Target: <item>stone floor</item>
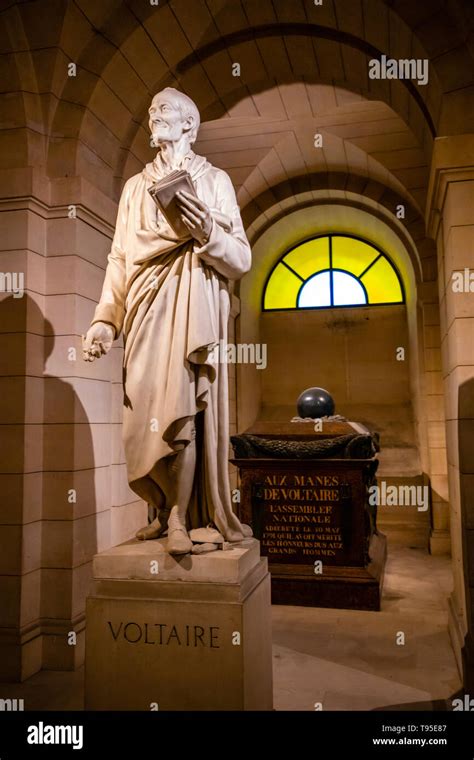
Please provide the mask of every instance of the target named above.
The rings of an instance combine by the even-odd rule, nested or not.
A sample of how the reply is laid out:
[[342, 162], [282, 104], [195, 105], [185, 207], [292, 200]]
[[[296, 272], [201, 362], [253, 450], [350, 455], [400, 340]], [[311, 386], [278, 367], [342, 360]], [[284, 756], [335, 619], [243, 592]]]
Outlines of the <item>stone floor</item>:
[[[446, 709], [446, 702], [462, 687], [447, 629], [447, 599], [451, 591], [452, 579], [449, 557], [432, 557], [421, 549], [396, 546], [389, 548], [381, 612], [374, 612], [294, 607], [273, 607], [274, 675], [274, 705], [277, 710], [314, 710], [317, 702], [326, 710], [421, 709]], [[405, 645], [396, 644], [399, 632], [405, 633]]]
[[[423, 709], [446, 709], [452, 696], [461, 689], [461, 684], [447, 630], [447, 599], [451, 591], [452, 578], [449, 558], [431, 556], [421, 549], [393, 546], [389, 551], [381, 612], [368, 612], [283, 606], [273, 606], [274, 704], [276, 710], [309, 710], [322, 709], [326, 710]], [[0, 697], [24, 698], [26, 709], [81, 710], [83, 705], [83, 668], [75, 672], [41, 672], [21, 684], [0, 684]], [[397, 634], [405, 633], [405, 645], [397, 645]]]

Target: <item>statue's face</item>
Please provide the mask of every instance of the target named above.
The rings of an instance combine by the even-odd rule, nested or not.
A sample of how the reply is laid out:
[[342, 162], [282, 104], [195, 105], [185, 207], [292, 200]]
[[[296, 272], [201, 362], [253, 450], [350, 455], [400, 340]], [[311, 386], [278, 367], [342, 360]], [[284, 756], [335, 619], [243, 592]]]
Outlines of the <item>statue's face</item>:
[[158, 145], [162, 142], [176, 142], [181, 138], [185, 131], [188, 131], [190, 127], [190, 118], [183, 118], [177, 102], [172, 96], [159, 93], [154, 97], [149, 110], [150, 117], [149, 124], [150, 128], [155, 144]]

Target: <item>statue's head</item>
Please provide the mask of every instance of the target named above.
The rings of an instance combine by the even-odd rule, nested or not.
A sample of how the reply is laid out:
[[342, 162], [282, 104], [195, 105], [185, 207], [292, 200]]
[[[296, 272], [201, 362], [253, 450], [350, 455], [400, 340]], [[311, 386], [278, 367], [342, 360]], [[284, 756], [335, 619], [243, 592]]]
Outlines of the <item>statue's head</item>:
[[153, 97], [149, 110], [149, 126], [155, 145], [165, 142], [176, 142], [184, 137], [188, 140], [190, 146], [195, 142], [200, 124], [200, 115], [196, 105], [186, 94], [168, 86]]

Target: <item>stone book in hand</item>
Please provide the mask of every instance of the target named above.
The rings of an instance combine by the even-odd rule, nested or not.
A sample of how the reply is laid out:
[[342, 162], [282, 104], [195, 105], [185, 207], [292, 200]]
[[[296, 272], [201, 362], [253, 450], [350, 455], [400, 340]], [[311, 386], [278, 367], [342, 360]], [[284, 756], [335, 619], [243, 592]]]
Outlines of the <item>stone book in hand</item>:
[[183, 190], [196, 196], [196, 193], [190, 176], [188, 172], [184, 170], [176, 170], [151, 186], [148, 191], [161, 211], [178, 238], [186, 239], [191, 237], [191, 233], [183, 221], [181, 208], [177, 202], [176, 193]]

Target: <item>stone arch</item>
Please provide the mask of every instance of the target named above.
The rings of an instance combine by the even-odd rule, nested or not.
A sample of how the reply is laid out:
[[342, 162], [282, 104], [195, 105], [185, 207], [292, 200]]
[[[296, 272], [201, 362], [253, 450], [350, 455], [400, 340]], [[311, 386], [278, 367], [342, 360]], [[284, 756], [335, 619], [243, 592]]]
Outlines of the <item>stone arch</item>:
[[[278, 22], [273, 24], [239, 25], [229, 34], [219, 34], [228, 9], [227, 4], [214, 20], [209, 17], [209, 27], [193, 37], [194, 46], [188, 43], [189, 52], [178, 59], [165, 60], [158, 51], [162, 40], [158, 33], [159, 13], [171, 13], [166, 3], [157, 8], [147, 8], [140, 20], [147, 25], [137, 29], [129, 11], [124, 12], [120, 29], [115, 15], [101, 21], [100, 34], [89, 35], [76, 60], [83, 79], [79, 93], [72, 82], [66, 81], [52, 124], [52, 129], [60, 133], [68, 121], [67, 136], [84, 142], [91, 149], [92, 133], [95, 128], [97, 140], [103, 142], [99, 120], [85, 116], [89, 110], [93, 113], [98, 101], [115, 99], [118, 111], [126, 104], [127, 96], [121, 84], [127, 79], [119, 76], [118, 58], [130, 70], [136, 62], [136, 54], [130, 46], [132, 36], [136, 47], [146, 43], [155, 56], [154, 66], [163, 73], [152, 81], [148, 71], [140, 73], [137, 82], [141, 89], [141, 104], [137, 103], [129, 114], [127, 127], [126, 109], [122, 118], [116, 118], [115, 125], [123, 127], [111, 142], [111, 153], [107, 163], [114, 160], [114, 176], [121, 178], [127, 150], [131, 149], [144, 118], [151, 93], [165, 85], [178, 83], [185, 90], [199, 87], [211, 71], [218, 81], [223, 62], [230, 68], [229, 50], [255, 47], [258, 41], [275, 42], [284, 34], [313, 51], [315, 40], [321, 40], [328, 45], [320, 57], [332, 60], [336, 54], [343, 61], [341, 50], [348, 50], [356, 56], [341, 72], [346, 78], [339, 81], [332, 68], [322, 74], [316, 57], [307, 60], [318, 74], [308, 74], [307, 66], [292, 64], [287, 75], [279, 74], [279, 81], [299, 81], [303, 78], [322, 82], [336, 80], [357, 89], [362, 89], [368, 97], [396, 101], [408, 118], [415, 119], [417, 108], [423, 115], [418, 121], [418, 129], [424, 130], [423, 124], [429, 123], [429, 134], [434, 132], [440, 89], [435, 82], [432, 87], [433, 95], [429, 97], [409, 81], [388, 83], [366, 81], [368, 86], [361, 88], [357, 78], [363, 69], [366, 73], [367, 56], [382, 54], [374, 43], [376, 35], [368, 28], [356, 34], [335, 26], [334, 19], [326, 25], [314, 23], [315, 11], [309, 11], [312, 18], [304, 22]], [[219, 83], [210, 97], [194, 93], [206, 119], [219, 117], [243, 96], [243, 87], [229, 76], [227, 84]], [[399, 31], [400, 22], [390, 10], [390, 28], [398, 29], [393, 55], [397, 55], [397, 45], [401, 56], [411, 40], [409, 28]], [[268, 86], [268, 74], [250, 66], [245, 87], [249, 84], [257, 91]], [[55, 160], [53, 155], [49, 162], [50, 171], [54, 173]], [[107, 71], [115, 73], [105, 86]], [[358, 73], [351, 80], [353, 70]], [[100, 91], [93, 97], [97, 86]], [[417, 105], [410, 109], [409, 102]], [[175, 21], [180, 20], [177, 12]]]
[[[407, 211], [403, 226], [406, 232], [406, 242], [419, 283], [423, 280], [423, 258], [434, 256], [434, 251], [427, 251], [426, 244], [427, 239], [424, 234], [424, 221], [419, 213], [405, 198], [381, 183], [351, 172], [319, 172], [291, 177], [264, 191], [242, 208], [242, 216], [246, 229], [250, 229], [250, 238], [253, 243], [273, 224], [283, 215], [285, 211], [272, 211], [276, 201], [291, 197], [295, 200], [303, 194], [313, 194], [317, 192], [339, 191], [344, 194], [349, 193], [364, 199], [368, 199], [387, 210], [388, 214], [395, 219], [394, 209], [400, 204], [405, 204]], [[258, 228], [258, 232], [252, 229], [263, 215], [262, 210], [265, 209], [264, 221]], [[306, 204], [311, 206], [311, 200], [307, 199]], [[420, 242], [420, 250], [416, 247]]]
[[[4, 26], [10, 50], [3, 57], [3, 77], [11, 89], [2, 95], [2, 109], [4, 122], [2, 132], [4, 143], [0, 158], [2, 168], [13, 168], [20, 165], [44, 164], [46, 147], [46, 128], [38, 84], [38, 74], [28, 42], [28, 30], [18, 8], [14, 6], [6, 16]], [[22, 48], [21, 56], [16, 51], [17, 45]]]
[[[430, 362], [430, 352], [440, 350], [439, 334], [435, 343], [429, 316], [431, 312], [439, 310], [436, 279], [432, 280], [436, 253], [433, 241], [418, 233], [415, 240], [407, 227], [396, 219], [389, 204], [387, 208], [376, 192], [372, 199], [355, 191], [322, 186], [316, 189], [314, 182], [312, 188], [302, 187], [296, 193], [294, 186], [287, 187], [292, 203], [282, 211], [277, 203], [267, 206], [260, 226], [254, 223], [249, 227], [254, 253], [254, 264], [250, 273], [241, 284], [240, 292], [242, 305], [239, 320], [239, 340], [245, 343], [262, 341], [260, 326], [261, 295], [268, 273], [288, 248], [311, 236], [333, 232], [357, 235], [380, 247], [391, 255], [402, 275], [406, 290], [406, 313], [408, 329], [409, 377], [414, 417], [414, 436], [412, 444], [419, 454], [421, 471], [429, 478], [435, 473], [432, 485], [432, 502], [436, 513], [435, 522], [436, 527], [440, 509], [446, 510], [447, 493], [439, 489], [436, 467], [440, 445], [433, 442], [432, 428], [444, 410], [444, 399], [440, 390], [435, 396], [432, 389], [433, 368]], [[240, 413], [239, 426], [245, 429], [261, 412], [258, 404], [264, 403], [259, 390], [260, 376], [250, 367], [242, 366], [237, 368], [237, 389]], [[250, 398], [246, 391], [249, 387], [255, 390], [255, 397]], [[298, 214], [305, 212], [307, 218], [303, 224]], [[358, 214], [366, 220], [359, 221], [360, 227], [355, 226]]]
[[[326, 85], [336, 84], [371, 100], [380, 100], [390, 105], [395, 102], [394, 110], [398, 109], [401, 116], [417, 135], [420, 143], [430, 144], [437, 131], [430, 110], [436, 111], [436, 107], [429, 108], [415, 86], [409, 81], [392, 82], [390, 88], [387, 82], [375, 82], [361, 79], [362, 72], [367, 73], [368, 50], [373, 52], [373, 56], [381, 56], [381, 52], [373, 46], [355, 45], [357, 38], [348, 35], [344, 42], [355, 54], [357, 62], [343, 80], [333, 76], [309, 73], [307, 69], [293, 70], [272, 79], [265, 75], [265, 68], [262, 61], [260, 67], [248, 64], [244, 85], [232, 80], [230, 72], [224, 83], [222, 73], [218, 79], [222, 82], [213, 100], [197, 100], [204, 121], [220, 118], [252, 94], [262, 94], [278, 81], [278, 84], [291, 84], [301, 82]], [[194, 75], [194, 67], [204, 70], [207, 61], [212, 60], [212, 71], [230, 71], [231, 61], [229, 51], [239, 45], [248, 47], [258, 40], [273, 40], [284, 34], [294, 34], [294, 38], [313, 42], [313, 36], [324, 33], [329, 44], [335, 48], [340, 46], [340, 42], [336, 42], [334, 30], [321, 30], [303, 25], [295, 27], [283, 25], [245, 30], [239, 33], [212, 42], [195, 51], [154, 84], [152, 91], [156, 92], [166, 86], [173, 86], [179, 83], [179, 87], [192, 95], [192, 82], [199, 78]], [[129, 128], [118, 173], [123, 174], [128, 150], [133, 155], [142, 154], [147, 140], [146, 114], [150, 99], [147, 95]], [[318, 71], [315, 57], [313, 61], [315, 71]]]
[[[336, 12], [331, 3], [318, 7], [301, 2], [292, 3], [291, 14], [284, 3], [274, 2], [274, 11], [267, 12], [255, 1], [247, 4], [244, 13], [227, 1], [211, 12], [196, 5], [192, 10], [163, 1], [157, 6], [131, 7], [124, 2], [100, 7], [49, 3], [53, 18], [48, 43], [57, 43], [59, 52], [49, 76], [56, 103], [51, 102], [47, 122], [54, 139], [49, 145], [48, 172], [56, 176], [59, 162], [69, 161], [69, 173], [82, 169], [88, 160], [99, 164], [102, 150], [93, 151], [93, 132], [109, 157], [94, 177], [105, 187], [119, 184], [123, 179], [127, 153], [141, 124], [151, 92], [164, 83], [177, 82], [185, 89], [200, 84], [207, 75], [205, 65], [217, 76], [223, 60], [230, 64], [229, 52], [262, 45], [269, 52], [281, 50], [281, 34], [288, 36], [287, 81], [298, 81], [305, 76], [312, 78], [307, 69], [310, 61], [319, 81], [336, 81], [357, 87], [358, 81], [350, 81], [353, 71], [357, 79], [368, 57], [385, 52], [395, 57], [420, 56], [432, 57], [433, 81], [424, 89], [409, 82], [371, 82], [366, 97], [389, 100], [420, 128], [428, 123], [430, 134], [456, 131], [456, 124], [442, 100], [444, 92], [448, 97], [447, 103], [463, 97], [472, 85], [472, 54], [464, 42], [463, 32], [469, 20], [469, 8], [466, 2], [436, 3], [435, 8], [412, 8], [400, 1], [394, 4], [379, 0], [364, 0], [360, 21], [358, 9], [338, 8]], [[124, 73], [135, 73], [137, 94], [142, 99], [115, 121], [119, 133], [106, 141], [98, 119], [86, 116], [102, 100], [116, 100], [124, 106], [130, 96], [130, 83]], [[232, 81], [226, 91], [219, 86], [213, 98], [202, 106], [205, 118], [216, 118], [242, 99], [243, 86]], [[153, 79], [149, 72], [134, 70], [140, 45], [145, 59], [154, 56], [153, 65], [163, 73]], [[81, 70], [81, 83], [79, 88], [64, 76], [64, 61], [73, 58]], [[21, 12], [28, 39], [36, 45], [34, 15], [25, 7]], [[173, 39], [173, 47], [163, 37], [161, 20], [186, 31]], [[439, 39], [449, 39], [449, 49], [439, 55]], [[261, 77], [256, 89], [268, 86], [268, 76]], [[278, 81], [285, 81], [284, 70], [277, 70]], [[279, 58], [271, 55], [272, 65], [276, 67]], [[57, 147], [62, 138], [71, 144]], [[432, 10], [440, 11], [433, 22]], [[456, 61], [464, 63], [462, 67], [452, 65]]]

